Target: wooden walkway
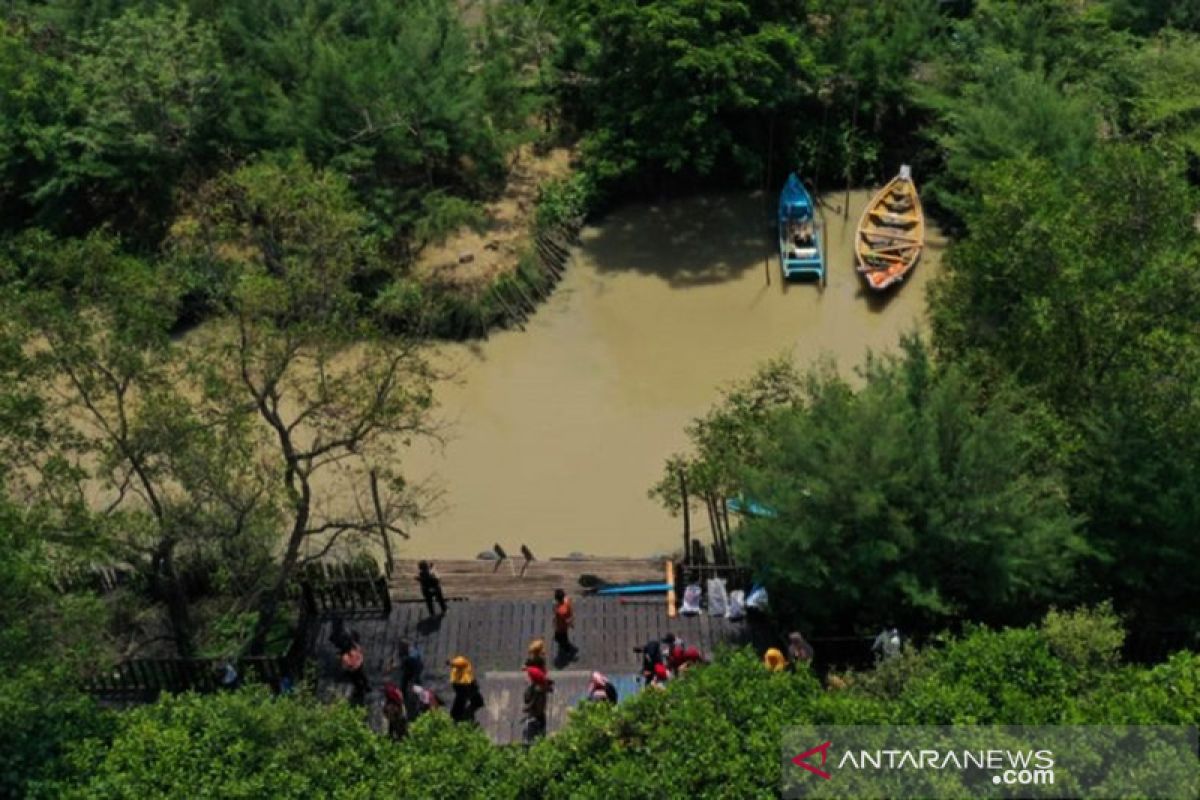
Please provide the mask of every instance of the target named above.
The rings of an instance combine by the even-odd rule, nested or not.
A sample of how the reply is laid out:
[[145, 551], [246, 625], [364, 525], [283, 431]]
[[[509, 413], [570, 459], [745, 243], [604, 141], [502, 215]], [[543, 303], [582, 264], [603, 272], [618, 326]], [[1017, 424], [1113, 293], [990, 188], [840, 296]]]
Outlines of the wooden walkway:
[[[382, 684], [400, 638], [408, 638], [421, 649], [426, 667], [426, 680], [446, 701], [451, 698], [446, 660], [460, 654], [472, 660], [487, 704], [477, 718], [497, 743], [519, 740], [522, 695], [526, 681], [521, 670], [529, 641], [540, 636], [552, 642], [552, 598], [544, 600], [510, 600], [452, 601], [445, 617], [429, 618], [423, 602], [397, 602], [388, 618], [373, 617], [347, 618], [348, 626], [359, 633], [366, 653], [365, 667], [373, 689], [366, 702], [374, 725], [379, 725]], [[562, 724], [568, 709], [581, 699], [590, 672], [597, 669], [612, 678], [624, 697], [634, 690], [641, 657], [632, 649], [672, 631], [709, 657], [719, 645], [748, 643], [752, 633], [746, 623], [705, 616], [668, 619], [663, 595], [632, 598], [623, 603], [617, 598], [581, 597], [568, 585], [575, 606], [576, 624], [571, 637], [580, 651], [578, 659], [561, 670], [551, 670], [557, 686], [548, 711], [551, 732]], [[313, 656], [318, 675], [317, 695], [325, 699], [350, 696], [350, 687], [339, 671], [335, 652], [328, 640], [332, 622], [326, 619], [321, 625]]]
[[[644, 582], [662, 582], [665, 577], [665, 562], [661, 560], [635, 559], [562, 559], [536, 560], [526, 564], [517, 552], [503, 562], [489, 561], [480, 559], [435, 561], [435, 568], [442, 582], [443, 592], [447, 598], [480, 599], [551, 599], [556, 588], [562, 588], [573, 596], [580, 593], [580, 577], [591, 574], [609, 583]], [[416, 560], [397, 561], [391, 581], [393, 597], [403, 599], [420, 599]]]

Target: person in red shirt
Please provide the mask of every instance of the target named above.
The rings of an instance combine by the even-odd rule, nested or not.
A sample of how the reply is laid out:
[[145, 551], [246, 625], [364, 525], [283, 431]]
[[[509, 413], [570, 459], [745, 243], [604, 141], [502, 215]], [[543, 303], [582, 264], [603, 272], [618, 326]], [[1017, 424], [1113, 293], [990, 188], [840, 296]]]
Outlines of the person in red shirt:
[[561, 664], [574, 660], [578, 657], [578, 649], [570, 640], [569, 633], [574, 624], [574, 616], [572, 603], [562, 588], [555, 590], [554, 627], [555, 632], [554, 637], [558, 650], [558, 659]]
[[544, 669], [536, 666], [528, 666], [525, 670], [530, 682], [525, 691], [524, 702], [523, 740], [525, 744], [532, 744], [534, 740], [545, 735], [547, 728], [547, 714], [548, 694], [553, 691], [553, 681], [549, 679]]
[[353, 691], [350, 699], [352, 703], [361, 704], [365, 701], [366, 696], [370, 691], [370, 684], [364, 672], [365, 655], [363, 650], [357, 641], [352, 641], [349, 647], [339, 654], [339, 660], [343, 670], [353, 685]]

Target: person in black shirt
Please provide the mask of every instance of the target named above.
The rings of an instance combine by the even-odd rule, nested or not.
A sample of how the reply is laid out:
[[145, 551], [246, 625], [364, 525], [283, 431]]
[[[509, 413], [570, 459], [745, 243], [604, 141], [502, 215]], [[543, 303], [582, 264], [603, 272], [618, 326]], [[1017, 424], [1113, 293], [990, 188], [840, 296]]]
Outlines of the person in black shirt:
[[420, 583], [421, 592], [430, 616], [435, 614], [434, 605], [435, 599], [438, 604], [443, 615], [447, 612], [447, 604], [442, 592], [440, 580], [431, 563], [426, 561], [420, 561], [418, 565], [418, 575], [416, 579]]

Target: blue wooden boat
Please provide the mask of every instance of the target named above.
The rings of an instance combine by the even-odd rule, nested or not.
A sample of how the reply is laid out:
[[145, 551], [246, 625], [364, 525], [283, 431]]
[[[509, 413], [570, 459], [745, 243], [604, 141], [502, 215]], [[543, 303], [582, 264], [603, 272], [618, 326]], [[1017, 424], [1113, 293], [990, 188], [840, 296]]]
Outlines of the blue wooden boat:
[[803, 276], [813, 276], [824, 286], [826, 279], [826, 272], [819, 224], [813, 199], [796, 174], [791, 173], [780, 194], [778, 213], [778, 228], [781, 268], [785, 279]]

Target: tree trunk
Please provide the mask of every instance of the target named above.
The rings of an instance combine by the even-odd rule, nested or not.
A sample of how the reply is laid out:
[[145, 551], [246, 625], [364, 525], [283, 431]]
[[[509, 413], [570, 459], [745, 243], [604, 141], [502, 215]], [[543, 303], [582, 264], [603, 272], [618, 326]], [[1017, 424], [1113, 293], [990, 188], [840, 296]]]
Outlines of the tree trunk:
[[369, 476], [373, 506], [376, 516], [382, 546], [384, 550], [386, 575], [391, 578], [394, 571], [394, 557], [389, 534], [386, 525], [378, 487], [378, 478], [376, 469], [371, 469]]
[[280, 606], [286, 594], [287, 587], [294, 574], [299, 560], [300, 548], [305, 536], [309, 518], [307, 502], [304, 502], [293, 527], [279, 572], [270, 590], [264, 595], [260, 604], [259, 616], [250, 645], [250, 655], [261, 655], [265, 652], [267, 636], [278, 615]]
[[186, 593], [176, 569], [173, 558], [174, 542], [170, 540], [164, 540], [156, 550], [152, 561], [153, 577], [156, 591], [166, 603], [169, 622], [176, 645], [176, 651], [181, 658], [191, 658], [194, 654], [193, 631], [188, 600]]

